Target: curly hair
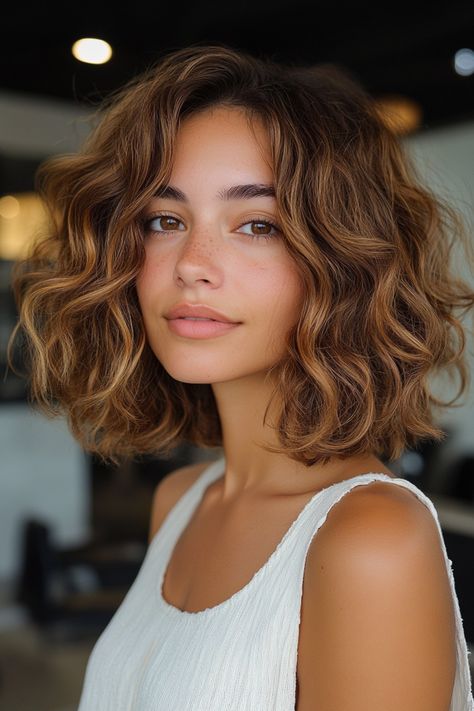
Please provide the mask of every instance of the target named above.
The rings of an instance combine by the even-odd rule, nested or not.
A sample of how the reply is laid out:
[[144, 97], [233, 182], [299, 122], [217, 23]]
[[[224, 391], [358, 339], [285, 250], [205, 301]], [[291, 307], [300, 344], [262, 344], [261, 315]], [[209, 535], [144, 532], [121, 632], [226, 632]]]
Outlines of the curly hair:
[[[187, 384], [171, 378], [154, 354], [147, 339], [134, 282], [145, 260], [142, 212], [155, 193], [169, 181], [178, 127], [187, 116], [217, 105], [243, 108], [250, 124], [254, 117], [263, 121], [270, 140], [277, 202], [285, 245], [296, 262], [306, 293], [298, 323], [290, 332], [284, 357], [271, 368], [279, 404], [276, 430], [280, 447], [265, 447], [308, 465], [370, 452], [393, 460], [423, 439], [442, 439], [445, 433], [433, 422], [435, 407], [451, 407], [470, 381], [465, 356], [466, 331], [454, 309], [474, 306], [474, 292], [454, 273], [448, 256], [456, 238], [470, 250], [463, 220], [453, 206], [424, 186], [398, 138], [384, 122], [373, 98], [348, 71], [330, 63], [308, 68], [280, 64], [268, 57], [258, 58], [221, 44], [175, 49], [99, 102], [92, 129], [79, 152], [50, 157], [37, 168], [34, 185], [47, 210], [47, 225], [27, 256], [13, 267], [12, 285], [19, 316], [8, 347], [20, 332], [31, 398], [46, 416], [66, 415], [73, 435], [86, 450], [112, 462], [147, 454], [167, 456], [183, 442], [202, 447], [222, 447], [221, 426], [211, 384]], [[458, 370], [461, 380], [457, 397], [446, 404], [433, 395], [427, 377], [445, 368]]]

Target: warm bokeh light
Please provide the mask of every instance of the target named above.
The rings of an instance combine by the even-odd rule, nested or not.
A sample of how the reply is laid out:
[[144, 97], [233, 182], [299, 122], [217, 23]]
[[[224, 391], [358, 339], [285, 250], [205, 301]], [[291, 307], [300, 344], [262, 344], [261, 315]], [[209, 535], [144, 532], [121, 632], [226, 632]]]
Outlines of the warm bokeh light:
[[7, 220], [12, 219], [18, 216], [20, 211], [20, 205], [18, 199], [12, 195], [6, 195], [0, 198], [0, 217]]
[[387, 95], [387, 96], [376, 98], [375, 103], [378, 112], [385, 125], [394, 133], [398, 135], [405, 135], [413, 132], [420, 128], [423, 114], [420, 105], [416, 102], [403, 96], [395, 95]]
[[95, 38], [82, 38], [73, 43], [71, 51], [74, 57], [82, 62], [92, 64], [103, 64], [110, 60], [112, 53], [112, 49], [109, 43], [103, 40]]
[[4, 195], [0, 199], [0, 258], [7, 260], [16, 260], [24, 257], [32, 242], [44, 234], [47, 216], [42, 202], [35, 192]]

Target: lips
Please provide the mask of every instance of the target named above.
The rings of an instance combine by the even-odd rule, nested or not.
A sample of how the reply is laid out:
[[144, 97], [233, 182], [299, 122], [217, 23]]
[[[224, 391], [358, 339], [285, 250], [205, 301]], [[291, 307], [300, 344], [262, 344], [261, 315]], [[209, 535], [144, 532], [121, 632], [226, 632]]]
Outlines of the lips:
[[223, 323], [239, 323], [238, 321], [234, 321], [221, 312], [206, 305], [199, 304], [182, 303], [172, 308], [165, 316], [168, 320], [181, 319], [206, 319]]
[[186, 339], [205, 339], [221, 337], [236, 329], [239, 323], [223, 322], [210, 319], [196, 320], [181, 317], [173, 319], [167, 319], [168, 328], [176, 335]]

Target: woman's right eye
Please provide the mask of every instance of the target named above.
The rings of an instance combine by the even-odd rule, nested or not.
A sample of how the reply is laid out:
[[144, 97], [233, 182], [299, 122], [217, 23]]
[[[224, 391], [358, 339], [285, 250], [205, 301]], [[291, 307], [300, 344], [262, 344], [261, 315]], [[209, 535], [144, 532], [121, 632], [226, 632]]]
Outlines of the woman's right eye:
[[[162, 232], [169, 231], [171, 232], [176, 231], [176, 225], [180, 223], [183, 224], [179, 219], [167, 214], [157, 214], [145, 220], [144, 223], [145, 231], [158, 232]], [[154, 229], [149, 226], [154, 222], [156, 222], [160, 225], [161, 224], [162, 229]]]

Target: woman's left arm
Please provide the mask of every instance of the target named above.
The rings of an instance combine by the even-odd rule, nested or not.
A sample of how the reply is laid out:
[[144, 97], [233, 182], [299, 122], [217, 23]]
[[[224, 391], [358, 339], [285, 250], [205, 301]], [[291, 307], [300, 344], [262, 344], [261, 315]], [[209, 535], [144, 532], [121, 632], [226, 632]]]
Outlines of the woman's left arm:
[[430, 511], [413, 493], [389, 483], [379, 482], [355, 488], [331, 509], [325, 522], [312, 541], [306, 564], [298, 656], [298, 701], [295, 711], [449, 711], [456, 661], [454, 609], [448, 574], [436, 524]]

